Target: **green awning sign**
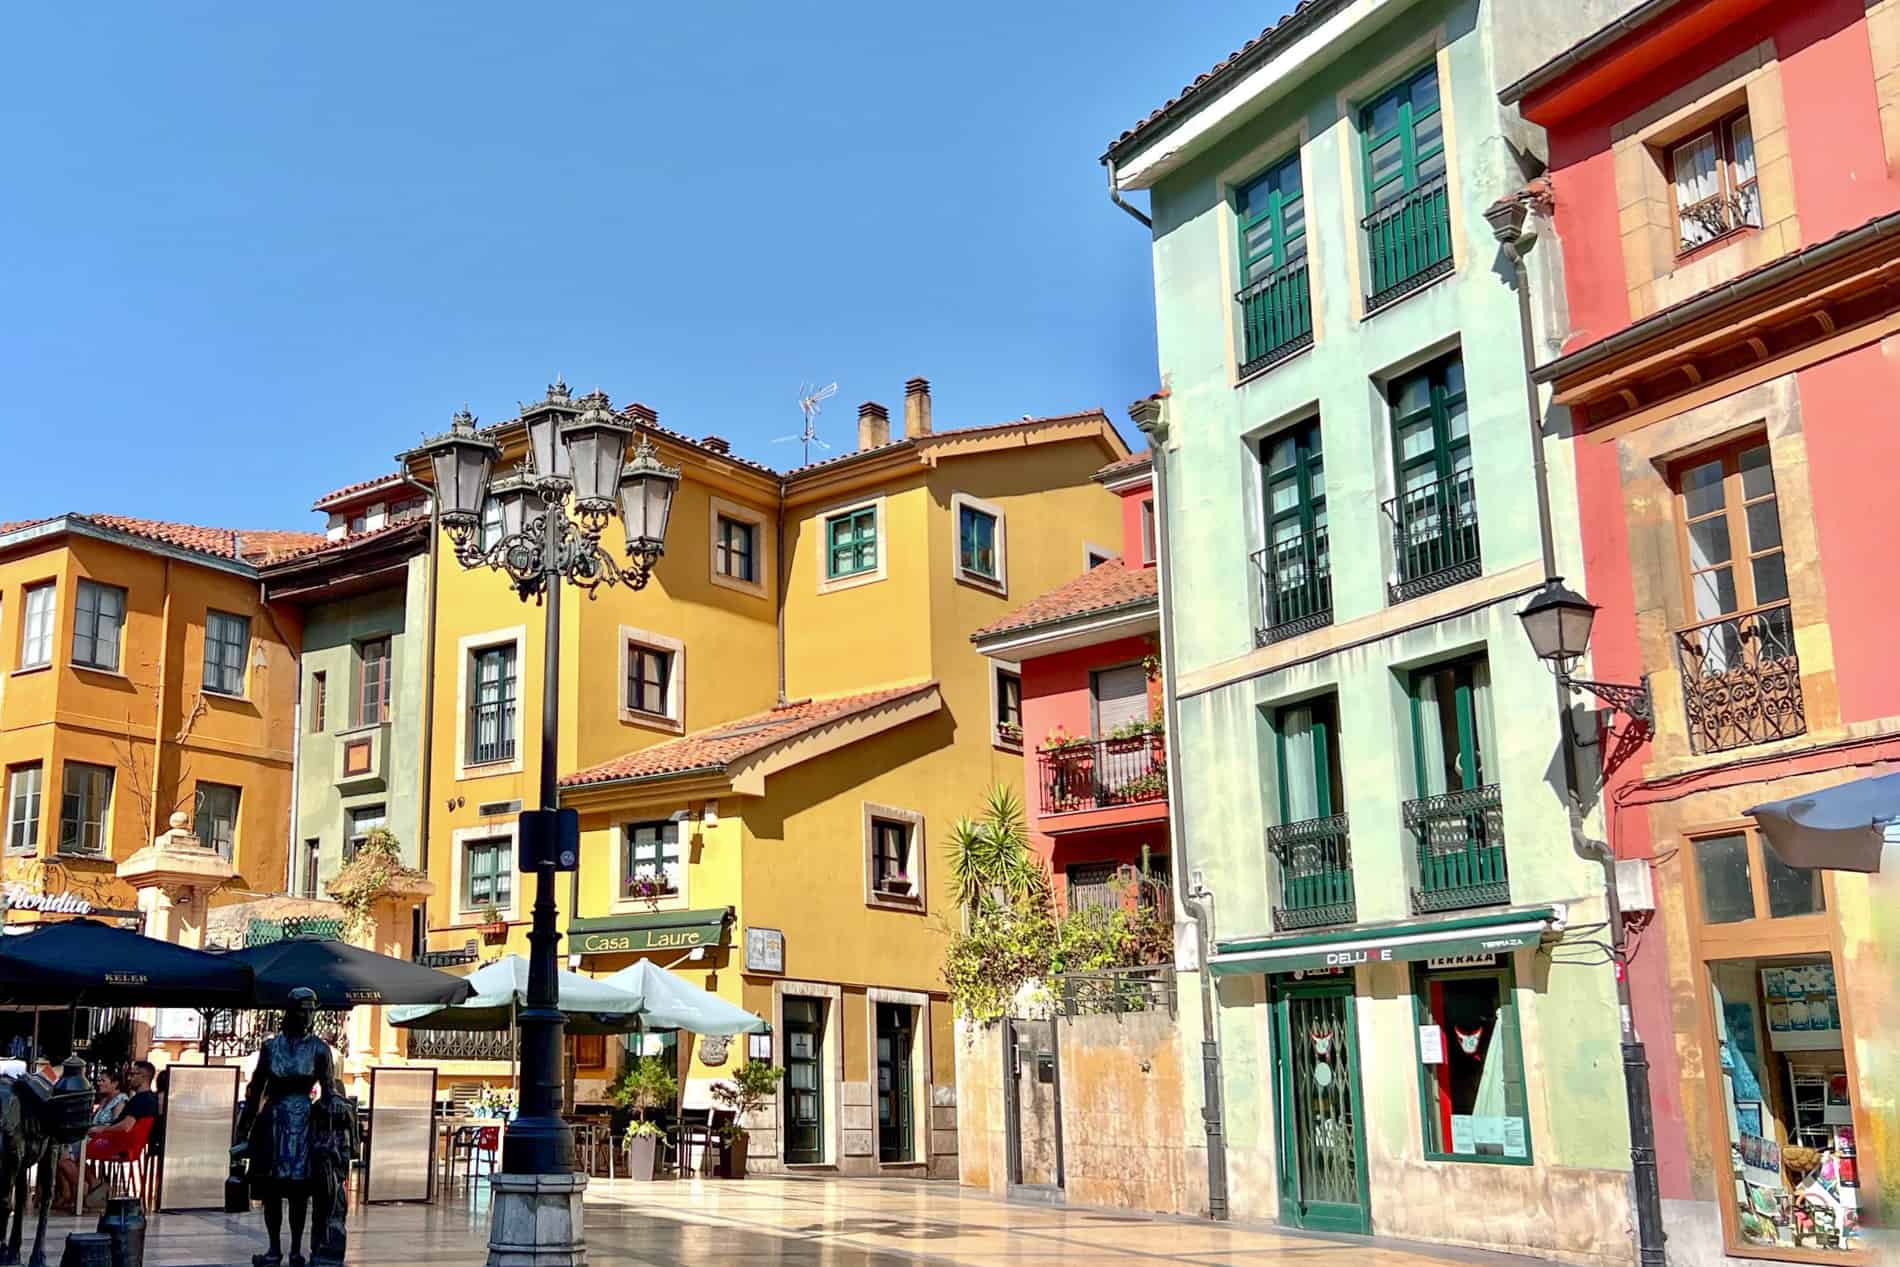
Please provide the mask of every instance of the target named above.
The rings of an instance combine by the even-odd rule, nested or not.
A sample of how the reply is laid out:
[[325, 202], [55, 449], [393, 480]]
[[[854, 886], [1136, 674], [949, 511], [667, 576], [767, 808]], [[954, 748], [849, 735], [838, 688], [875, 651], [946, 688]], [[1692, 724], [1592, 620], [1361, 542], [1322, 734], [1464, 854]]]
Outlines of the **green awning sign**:
[[573, 919], [569, 929], [569, 952], [577, 954], [609, 954], [692, 949], [725, 945], [731, 908], [704, 909]]
[[1538, 945], [1549, 931], [1562, 928], [1562, 908], [1542, 908], [1490, 916], [1353, 927], [1300, 936], [1241, 939], [1219, 942], [1208, 964], [1215, 974], [1285, 973], [1329, 968], [1349, 969], [1362, 965], [1504, 954]]

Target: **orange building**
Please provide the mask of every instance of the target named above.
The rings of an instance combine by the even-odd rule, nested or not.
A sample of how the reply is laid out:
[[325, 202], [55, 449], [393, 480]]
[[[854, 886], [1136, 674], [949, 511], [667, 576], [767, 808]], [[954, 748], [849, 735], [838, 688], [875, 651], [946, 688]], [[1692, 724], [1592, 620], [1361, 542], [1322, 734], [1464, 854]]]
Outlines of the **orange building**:
[[120, 875], [120, 865], [162, 833], [175, 813], [184, 813], [206, 849], [218, 853], [236, 872], [210, 900], [228, 902], [285, 889], [300, 629], [296, 612], [270, 608], [261, 601], [257, 566], [283, 553], [321, 543], [321, 535], [278, 531], [241, 532], [105, 515], [68, 515], [0, 526], [0, 767], [4, 774], [4, 904], [9, 922], [36, 919], [38, 905], [65, 893], [98, 911], [135, 911], [138, 894]]

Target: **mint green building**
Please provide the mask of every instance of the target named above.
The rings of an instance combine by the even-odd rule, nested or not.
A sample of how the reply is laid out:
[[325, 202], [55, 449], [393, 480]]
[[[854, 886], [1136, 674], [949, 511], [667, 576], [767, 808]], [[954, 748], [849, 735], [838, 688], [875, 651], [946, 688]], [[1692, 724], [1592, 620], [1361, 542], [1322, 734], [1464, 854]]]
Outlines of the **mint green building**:
[[[1605, 869], [1577, 849], [1564, 797], [1557, 695], [1516, 614], [1545, 576], [1515, 275], [1483, 212], [1539, 174], [1538, 135], [1499, 105], [1498, 88], [1630, 6], [1548, 0], [1311, 0], [1115, 143], [1105, 158], [1118, 194], [1149, 191], [1163, 397], [1136, 409], [1160, 452], [1179, 892], [1203, 895], [1221, 1074], [1219, 1116], [1230, 1215], [1613, 1264], [1631, 1261], [1629, 1159], [1614, 982], [1603, 943]], [[1562, 438], [1547, 440], [1557, 570], [1577, 573], [1574, 482]], [[1563, 332], [1550, 259], [1540, 259], [1532, 305], [1541, 338]], [[1182, 982], [1184, 1038], [1201, 1038], [1200, 990]]]

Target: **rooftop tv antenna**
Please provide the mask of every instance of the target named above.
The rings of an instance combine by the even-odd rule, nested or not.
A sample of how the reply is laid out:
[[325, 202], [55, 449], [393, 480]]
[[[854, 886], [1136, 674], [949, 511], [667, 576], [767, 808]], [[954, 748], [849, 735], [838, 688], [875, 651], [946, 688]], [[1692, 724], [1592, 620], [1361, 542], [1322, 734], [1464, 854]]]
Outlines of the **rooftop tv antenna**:
[[834, 396], [838, 390], [838, 384], [834, 382], [817, 389], [811, 382], [801, 385], [798, 402], [803, 418], [802, 433], [777, 438], [774, 443], [798, 441], [802, 444], [803, 457], [800, 464], [810, 464], [810, 447], [815, 443], [822, 449], [828, 450], [830, 446], [817, 437], [816, 418], [821, 411], [822, 402]]

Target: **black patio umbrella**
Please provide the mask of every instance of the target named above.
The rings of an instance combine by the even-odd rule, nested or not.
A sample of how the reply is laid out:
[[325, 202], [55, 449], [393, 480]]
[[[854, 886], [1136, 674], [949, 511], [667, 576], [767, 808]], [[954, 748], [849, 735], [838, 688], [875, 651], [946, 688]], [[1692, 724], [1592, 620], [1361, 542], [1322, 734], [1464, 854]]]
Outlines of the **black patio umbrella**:
[[245, 964], [255, 977], [254, 1006], [272, 1008], [284, 1007], [291, 990], [304, 986], [316, 992], [318, 1008], [337, 1011], [359, 1005], [456, 1004], [468, 998], [472, 990], [464, 979], [427, 967], [334, 940], [311, 938], [291, 938], [272, 943], [230, 951], [217, 957], [224, 961]]
[[0, 938], [0, 1002], [50, 1006], [248, 1007], [253, 994], [253, 975], [248, 965], [225, 957], [183, 947], [87, 919], [44, 922], [32, 932]]

